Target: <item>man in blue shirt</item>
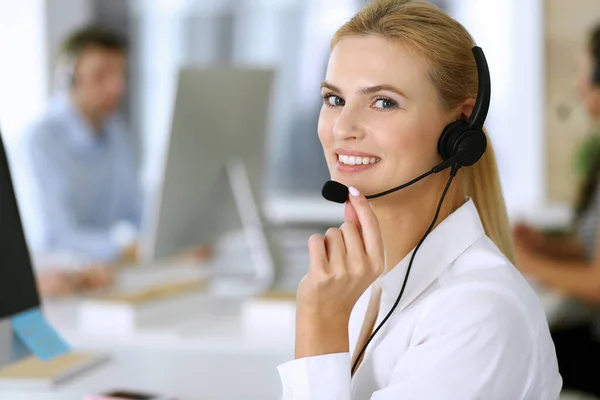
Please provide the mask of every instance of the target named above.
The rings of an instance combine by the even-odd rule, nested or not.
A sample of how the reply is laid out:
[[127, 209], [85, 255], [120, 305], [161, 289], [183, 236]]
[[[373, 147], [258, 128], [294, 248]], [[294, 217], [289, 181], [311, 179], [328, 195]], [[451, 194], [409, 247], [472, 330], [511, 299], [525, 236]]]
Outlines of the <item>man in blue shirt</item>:
[[24, 148], [40, 216], [37, 222], [38, 243], [42, 252], [68, 253], [94, 263], [109, 264], [132, 259], [135, 253], [133, 241], [123, 240], [119, 227], [128, 226], [131, 233], [140, 227], [142, 202], [139, 186], [135, 139], [117, 114], [118, 107], [126, 86], [127, 50], [125, 41], [114, 33], [100, 27], [90, 26], [73, 33], [64, 44], [63, 53], [68, 59], [68, 92], [52, 99], [47, 110], [24, 134]]

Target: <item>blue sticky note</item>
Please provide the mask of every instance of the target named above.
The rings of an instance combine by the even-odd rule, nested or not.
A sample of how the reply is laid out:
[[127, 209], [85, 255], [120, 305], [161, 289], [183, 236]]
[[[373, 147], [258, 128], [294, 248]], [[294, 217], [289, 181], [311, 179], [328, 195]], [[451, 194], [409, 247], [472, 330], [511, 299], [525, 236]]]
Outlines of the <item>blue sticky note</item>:
[[11, 318], [13, 331], [17, 336], [30, 351], [41, 360], [46, 361], [69, 352], [70, 349], [54, 329], [48, 323], [38, 307], [14, 316]]

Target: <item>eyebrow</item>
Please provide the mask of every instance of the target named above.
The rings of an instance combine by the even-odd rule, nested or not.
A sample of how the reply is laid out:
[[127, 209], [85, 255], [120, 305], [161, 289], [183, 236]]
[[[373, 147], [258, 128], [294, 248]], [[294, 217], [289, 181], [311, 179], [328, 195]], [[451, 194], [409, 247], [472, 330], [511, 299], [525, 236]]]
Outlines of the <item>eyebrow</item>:
[[[358, 93], [365, 95], [366, 94], [372, 94], [381, 91], [389, 91], [406, 98], [407, 96], [401, 91], [397, 88], [392, 85], [386, 84], [380, 84], [382, 85], [377, 85], [359, 88]], [[338, 87], [324, 80], [321, 84], [321, 89], [326, 88], [330, 90], [338, 93], [342, 92]]]

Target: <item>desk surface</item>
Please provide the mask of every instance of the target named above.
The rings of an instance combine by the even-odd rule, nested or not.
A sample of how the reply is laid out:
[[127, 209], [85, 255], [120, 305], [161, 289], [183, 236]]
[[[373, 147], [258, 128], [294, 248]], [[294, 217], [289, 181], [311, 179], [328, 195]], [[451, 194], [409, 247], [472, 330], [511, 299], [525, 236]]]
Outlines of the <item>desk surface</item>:
[[[242, 297], [220, 297], [203, 291], [186, 296], [191, 301], [179, 303], [177, 308], [153, 314], [150, 322], [131, 332], [117, 333], [112, 334], [105, 332], [95, 333], [82, 331], [78, 325], [78, 313], [82, 298], [72, 298], [63, 300], [45, 301], [43, 307], [44, 313], [50, 322], [71, 345], [81, 348], [99, 348], [117, 346], [135, 348], [187, 348], [191, 350], [217, 350], [227, 352], [250, 353], [267, 353], [288, 354], [293, 348], [293, 333], [285, 340], [279, 335], [274, 334], [265, 340], [256, 340], [244, 334], [242, 308], [249, 301]], [[125, 289], [133, 289], [156, 283], [184, 277], [194, 278], [202, 275], [201, 271], [186, 271], [186, 268], [170, 268], [166, 269], [142, 269], [123, 271], [118, 275], [118, 287]], [[189, 304], [186, 308], [180, 304]]]
[[[242, 318], [242, 299], [223, 298], [217, 299], [206, 293], [197, 293], [199, 297], [205, 297], [211, 305], [195, 312], [193, 318], [189, 318], [189, 312], [182, 313], [180, 322], [162, 321], [158, 318], [152, 325], [126, 334], [90, 334], [79, 330], [77, 326], [77, 312], [81, 299], [74, 298], [57, 301], [46, 301], [43, 308], [48, 319], [75, 350], [94, 351], [102, 354], [107, 353], [112, 357], [111, 361], [73, 378], [51, 391], [0, 390], [0, 399], [23, 400], [53, 400], [82, 399], [85, 394], [102, 392], [118, 389], [126, 389], [177, 395], [182, 399], [279, 399], [281, 391], [276, 366], [293, 358], [293, 335], [287, 335], [289, 340], [278, 342], [271, 337], [261, 341], [244, 336]], [[119, 274], [119, 287], [134, 288], [172, 277], [195, 276], [197, 273], [174, 270], [130, 270]]]
[[108, 362], [60, 384], [54, 390], [44, 391], [0, 391], [0, 398], [14, 400], [80, 400], [87, 394], [99, 393], [119, 389], [128, 389], [174, 396], [182, 400], [226, 400], [237, 399], [276, 400], [280, 398], [281, 388], [276, 366], [289, 359], [282, 355], [246, 355], [203, 352], [192, 352], [185, 350], [145, 350], [119, 350], [111, 354], [111, 358]]
[[[102, 353], [107, 352], [112, 356], [112, 360], [68, 381], [51, 391], [0, 391], [0, 399], [23, 400], [58, 400], [81, 399], [85, 394], [112, 390], [120, 388], [177, 395], [182, 399], [278, 399], [281, 392], [276, 366], [293, 357], [293, 337], [283, 330], [278, 335], [288, 337], [287, 341], [277, 341], [274, 333], [270, 333], [260, 340], [249, 340], [243, 335], [241, 301], [211, 299], [211, 307], [194, 313], [197, 317], [183, 320], [179, 323], [162, 323], [158, 320], [153, 326], [125, 335], [91, 335], [77, 331], [77, 299], [45, 303], [45, 312], [51, 322], [75, 349], [91, 349]], [[148, 283], [169, 276], [189, 273], [178, 271], [128, 271], [120, 277], [120, 284], [127, 287]], [[562, 303], [560, 296], [537, 289], [550, 321], [554, 318]]]

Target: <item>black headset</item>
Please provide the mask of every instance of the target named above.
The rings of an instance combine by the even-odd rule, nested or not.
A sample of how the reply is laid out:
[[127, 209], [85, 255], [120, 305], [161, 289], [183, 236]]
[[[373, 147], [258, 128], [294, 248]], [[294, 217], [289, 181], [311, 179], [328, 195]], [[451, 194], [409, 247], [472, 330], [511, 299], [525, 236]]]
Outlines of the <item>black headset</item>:
[[485, 152], [487, 147], [487, 141], [485, 133], [483, 131], [483, 125], [487, 116], [491, 95], [491, 85], [488, 65], [482, 50], [480, 47], [473, 47], [472, 51], [474, 55], [478, 73], [478, 91], [475, 105], [471, 114], [468, 120], [460, 120], [453, 122], [446, 126], [441, 135], [438, 142], [438, 151], [444, 161], [440, 166], [448, 164], [445, 168], [456, 165], [463, 166], [469, 166], [478, 161]]
[[[371, 335], [357, 356], [352, 366], [351, 373], [353, 375], [368, 345], [381, 328], [390, 317], [398, 305], [405, 290], [414, 259], [420, 247], [434, 227], [437, 220], [445, 197], [453, 179], [460, 168], [472, 165], [480, 159], [487, 149], [487, 139], [483, 127], [488, 112], [491, 95], [491, 81], [487, 62], [481, 47], [474, 46], [472, 50], [476, 63], [478, 78], [478, 91], [475, 105], [471, 114], [467, 120], [459, 120], [446, 125], [438, 141], [438, 151], [442, 159], [441, 163], [435, 166], [431, 170], [409, 182], [397, 187], [377, 194], [367, 195], [367, 199], [379, 197], [396, 191], [411, 185], [433, 173], [438, 173], [446, 169], [451, 168], [450, 176], [439, 200], [433, 220], [428, 229], [415, 248], [411, 256], [400, 292], [392, 308]], [[327, 200], [345, 204], [348, 198], [348, 187], [336, 181], [327, 181], [323, 187], [322, 194]]]

